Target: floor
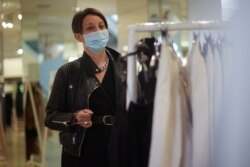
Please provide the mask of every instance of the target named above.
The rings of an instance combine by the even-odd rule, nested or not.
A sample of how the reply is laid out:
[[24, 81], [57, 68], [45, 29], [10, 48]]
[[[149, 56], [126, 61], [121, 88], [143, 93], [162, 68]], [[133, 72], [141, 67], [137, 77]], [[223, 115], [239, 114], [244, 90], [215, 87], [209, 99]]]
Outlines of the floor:
[[26, 161], [25, 158], [25, 148], [24, 123], [22, 119], [19, 119], [11, 127], [7, 127], [5, 131], [7, 149], [6, 153], [0, 152], [0, 167], [38, 167], [36, 166], [45, 167], [60, 167], [60, 161], [61, 147], [58, 140], [58, 132], [54, 131], [49, 131], [49, 136], [46, 141], [45, 152], [45, 160], [44, 165], [41, 165], [41, 161], [36, 161], [36, 156], [33, 161]]

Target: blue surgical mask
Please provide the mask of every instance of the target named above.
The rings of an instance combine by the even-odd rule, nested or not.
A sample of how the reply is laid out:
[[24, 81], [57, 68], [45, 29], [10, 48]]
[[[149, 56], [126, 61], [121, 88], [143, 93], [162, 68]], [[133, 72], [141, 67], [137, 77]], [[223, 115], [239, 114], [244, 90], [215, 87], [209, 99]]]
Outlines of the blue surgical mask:
[[83, 36], [85, 40], [85, 45], [93, 52], [97, 53], [103, 50], [106, 46], [109, 40], [109, 35], [108, 30], [101, 30], [103, 31], [99, 31], [88, 34], [83, 35]]

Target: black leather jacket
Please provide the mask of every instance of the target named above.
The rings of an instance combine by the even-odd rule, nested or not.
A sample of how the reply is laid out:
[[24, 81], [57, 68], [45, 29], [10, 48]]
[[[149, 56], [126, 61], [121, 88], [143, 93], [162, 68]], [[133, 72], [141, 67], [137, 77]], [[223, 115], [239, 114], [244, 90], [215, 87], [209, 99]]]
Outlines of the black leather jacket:
[[[85, 108], [89, 108], [89, 98], [91, 94], [94, 90], [100, 86], [99, 82], [95, 78], [95, 67], [91, 65], [90, 60], [87, 56], [83, 55], [83, 56], [76, 60], [72, 62], [66, 64], [59, 68], [56, 75], [53, 85], [49, 100], [46, 107], [46, 111], [45, 126], [51, 129], [61, 131], [59, 135], [60, 142], [63, 146], [63, 150], [68, 153], [74, 156], [80, 156], [82, 144], [84, 140], [86, 129], [81, 127], [77, 125], [70, 125], [73, 117], [73, 113], [77, 111]], [[117, 103], [116, 101], [117, 106], [116, 107], [119, 112], [125, 112], [125, 108], [126, 90], [125, 86], [126, 84], [126, 64], [119, 61], [120, 54], [114, 50], [110, 48], [106, 48], [110, 59], [110, 63], [112, 63], [114, 68], [115, 74], [114, 73], [116, 91]]]

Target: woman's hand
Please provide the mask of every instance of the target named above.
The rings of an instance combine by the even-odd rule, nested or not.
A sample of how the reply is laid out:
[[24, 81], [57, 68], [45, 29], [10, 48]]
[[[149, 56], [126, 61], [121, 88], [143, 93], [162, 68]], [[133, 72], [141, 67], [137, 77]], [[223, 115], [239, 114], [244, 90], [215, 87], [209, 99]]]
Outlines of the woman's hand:
[[93, 112], [91, 110], [87, 109], [83, 109], [83, 110], [78, 111], [75, 116], [76, 120], [77, 120], [77, 124], [85, 128], [90, 128], [92, 125], [91, 116], [92, 118]]

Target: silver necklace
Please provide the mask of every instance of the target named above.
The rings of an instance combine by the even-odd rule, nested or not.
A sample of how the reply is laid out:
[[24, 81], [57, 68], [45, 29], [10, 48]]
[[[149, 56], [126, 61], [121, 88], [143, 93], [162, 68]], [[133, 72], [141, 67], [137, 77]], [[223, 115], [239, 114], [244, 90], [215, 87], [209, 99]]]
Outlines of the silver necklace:
[[101, 72], [107, 69], [109, 63], [109, 59], [108, 56], [107, 57], [106, 55], [105, 62], [102, 66], [98, 66], [98, 67]]

